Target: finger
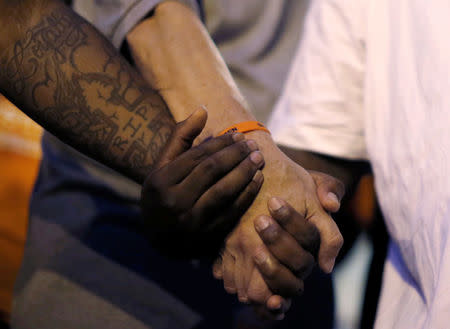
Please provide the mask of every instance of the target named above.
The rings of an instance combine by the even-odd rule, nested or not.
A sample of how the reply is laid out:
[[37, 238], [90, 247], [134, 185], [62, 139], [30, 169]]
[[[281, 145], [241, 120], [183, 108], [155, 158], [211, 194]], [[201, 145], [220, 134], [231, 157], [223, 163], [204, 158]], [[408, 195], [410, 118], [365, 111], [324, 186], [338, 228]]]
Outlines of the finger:
[[245, 285], [245, 281], [243, 273], [245, 272], [245, 266], [242, 257], [238, 257], [235, 261], [235, 272], [234, 279], [236, 286], [238, 298], [241, 303], [249, 304], [249, 300], [247, 294], [247, 286]]
[[334, 267], [335, 261], [344, 242], [343, 238], [340, 232], [338, 227], [332, 218], [328, 214], [323, 211], [319, 211], [310, 217], [309, 221], [316, 226], [320, 234], [320, 238], [321, 242], [319, 251], [318, 256], [318, 263], [320, 268], [326, 273], [331, 273]]
[[305, 279], [311, 272], [315, 263], [314, 258], [310, 253], [303, 249], [291, 235], [280, 227], [278, 223], [271, 218], [263, 215], [256, 218], [254, 223], [256, 230], [270, 252], [281, 263], [291, 270], [293, 274], [301, 279]]
[[273, 314], [282, 314], [287, 312], [291, 306], [292, 302], [292, 300], [290, 299], [286, 299], [278, 295], [272, 295], [267, 301], [265, 307]]
[[265, 305], [266, 301], [274, 294], [269, 288], [262, 275], [258, 268], [256, 266], [254, 259], [253, 254], [250, 253], [248, 258], [251, 262], [250, 267], [246, 267], [246, 269], [252, 269], [249, 271], [247, 271], [249, 279], [247, 289], [247, 294], [249, 301], [253, 304]]
[[222, 257], [220, 256], [218, 257], [217, 257], [213, 264], [212, 269], [213, 274], [214, 278], [218, 280], [222, 280], [223, 279], [222, 264]]
[[[193, 215], [202, 218], [206, 218], [208, 214], [218, 213], [223, 207], [231, 214], [226, 217], [234, 216], [236, 217], [243, 214], [253, 201], [259, 191], [264, 179], [262, 173], [259, 169], [262, 165], [260, 153], [256, 151], [251, 153], [248, 157], [224, 177], [205, 192], [195, 204], [192, 209]], [[257, 158], [253, 157], [257, 154]]]
[[213, 185], [220, 179], [228, 173], [242, 161], [253, 151], [252, 157], [258, 159], [258, 165], [259, 167], [263, 165], [263, 159], [260, 152], [255, 152], [257, 147], [256, 143], [253, 141], [241, 141], [222, 150], [212, 155], [203, 161], [196, 167], [192, 171], [179, 185], [178, 188], [184, 191], [190, 191], [190, 194], [186, 196], [186, 202], [190, 203], [191, 200], [195, 201]]
[[297, 296], [303, 292], [304, 284], [302, 280], [296, 277], [293, 273], [280, 263], [271, 255], [267, 249], [263, 247], [264, 248], [258, 248], [254, 256], [254, 261], [264, 280], [273, 293], [286, 297]]
[[224, 289], [230, 294], [235, 294], [236, 292], [236, 286], [234, 280], [234, 271], [235, 261], [234, 259], [229, 253], [225, 252], [222, 258], [222, 265], [223, 263], [222, 271], [223, 275]]
[[[155, 184], [161, 183], [163, 185], [172, 185], [180, 183], [185, 178], [189, 175], [194, 168], [211, 155], [216, 153], [231, 145], [244, 140], [245, 136], [240, 133], [235, 133], [233, 134], [228, 134], [207, 140], [199, 145], [190, 149], [177, 157], [177, 158], [159, 169], [157, 178]], [[257, 149], [257, 146], [255, 142], [251, 142], [253, 148]]]
[[343, 244], [343, 238], [334, 220], [323, 210], [319, 210], [310, 216], [307, 221], [286, 202], [278, 198], [271, 198], [269, 201], [269, 208], [273, 218], [277, 220], [280, 225], [287, 231], [294, 236], [301, 246], [315, 256], [317, 256], [319, 267], [325, 272], [330, 274], [333, 269], [336, 258]]
[[313, 171], [309, 171], [316, 185], [317, 189], [316, 189], [319, 200], [322, 206], [326, 210], [332, 212], [337, 212], [340, 207], [340, 203], [345, 193], [345, 185], [338, 179], [326, 174], [319, 172]]
[[286, 202], [279, 198], [274, 197], [269, 200], [268, 204], [269, 210], [272, 216], [282, 228], [292, 235], [299, 244], [316, 258], [318, 256], [321, 240], [320, 241], [321, 236], [317, 228], [294, 209]]
[[274, 295], [270, 297], [266, 303], [265, 308], [267, 313], [269, 313], [272, 318], [276, 320], [282, 320], [285, 318], [285, 314], [289, 309], [291, 307], [292, 301], [291, 299], [286, 299], [278, 295]]
[[[229, 208], [229, 210], [225, 212], [223, 216], [218, 216], [217, 220], [211, 223], [205, 223], [205, 226], [212, 235], [216, 241], [224, 241], [226, 236], [232, 231], [243, 215], [250, 206], [256, 197], [263, 183], [264, 179], [262, 172], [258, 170], [251, 181]], [[213, 234], [212, 232], [216, 232], [218, 234]], [[248, 263], [251, 263], [250, 259]]]
[[206, 123], [208, 114], [204, 108], [199, 108], [185, 120], [177, 124], [176, 128], [173, 132], [168, 144], [159, 159], [157, 168], [161, 168], [181, 154], [191, 148], [193, 141], [202, 131]]
[[242, 217], [242, 216], [247, 210], [250, 206], [259, 192], [262, 185], [264, 181], [264, 177], [261, 170], [258, 170], [253, 177], [252, 181], [248, 184], [231, 206], [228, 216]]
[[201, 209], [198, 200], [189, 213], [191, 217], [187, 220], [196, 220], [196, 227], [200, 227], [204, 237], [204, 244], [210, 246], [210, 251], [214, 253], [219, 250], [227, 236], [236, 226], [245, 212], [250, 206], [257, 195], [262, 185], [264, 179], [262, 172], [258, 170], [251, 181], [241, 193], [237, 199], [230, 205], [224, 205], [215, 209], [211, 209], [211, 213], [209, 215]]

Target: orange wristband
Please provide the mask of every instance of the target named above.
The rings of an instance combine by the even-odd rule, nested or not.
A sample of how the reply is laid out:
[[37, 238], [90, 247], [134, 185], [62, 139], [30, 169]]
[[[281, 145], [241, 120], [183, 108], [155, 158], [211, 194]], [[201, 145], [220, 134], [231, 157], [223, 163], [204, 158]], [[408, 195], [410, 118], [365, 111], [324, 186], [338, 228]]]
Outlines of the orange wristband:
[[227, 128], [218, 134], [218, 136], [221, 136], [228, 133], [234, 133], [236, 132], [245, 133], [257, 130], [262, 130], [270, 134], [270, 131], [261, 123], [257, 121], [245, 121], [247, 122], [242, 122], [231, 126]]

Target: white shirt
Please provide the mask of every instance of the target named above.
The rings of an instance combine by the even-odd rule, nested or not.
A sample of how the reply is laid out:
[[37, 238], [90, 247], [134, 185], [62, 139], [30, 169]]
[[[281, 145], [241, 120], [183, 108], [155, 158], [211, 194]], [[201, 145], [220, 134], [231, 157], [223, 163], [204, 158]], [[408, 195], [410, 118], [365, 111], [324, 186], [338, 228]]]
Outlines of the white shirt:
[[446, 0], [316, 0], [310, 9], [302, 39], [287, 84], [269, 125], [277, 142], [283, 145], [350, 159], [369, 159], [373, 167], [378, 197], [386, 220], [391, 239], [391, 244], [385, 268], [381, 298], [375, 328], [450, 328], [450, 71], [450, 2]]

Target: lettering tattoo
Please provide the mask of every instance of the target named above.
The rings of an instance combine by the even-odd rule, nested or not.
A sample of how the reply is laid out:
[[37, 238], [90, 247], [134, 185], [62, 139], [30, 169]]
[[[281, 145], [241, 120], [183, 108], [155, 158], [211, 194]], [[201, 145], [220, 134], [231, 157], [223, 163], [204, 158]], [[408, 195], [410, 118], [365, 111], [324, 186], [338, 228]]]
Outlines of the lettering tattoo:
[[141, 182], [165, 145], [174, 127], [174, 122], [164, 102], [158, 94], [147, 86], [143, 80], [106, 40], [90, 25], [64, 6], [44, 16], [38, 24], [26, 31], [25, 36], [8, 49], [0, 60], [0, 90], [15, 104], [51, 132], [64, 141], [100, 161]]

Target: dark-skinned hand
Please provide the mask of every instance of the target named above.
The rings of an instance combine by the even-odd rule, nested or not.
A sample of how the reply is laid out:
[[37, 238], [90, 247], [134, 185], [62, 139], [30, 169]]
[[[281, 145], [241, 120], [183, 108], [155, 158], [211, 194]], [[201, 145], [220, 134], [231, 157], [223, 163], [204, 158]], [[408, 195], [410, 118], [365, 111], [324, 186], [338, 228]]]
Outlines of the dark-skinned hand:
[[207, 112], [201, 108], [184, 121], [178, 124], [153, 170], [144, 183], [141, 198], [141, 206], [148, 234], [153, 245], [166, 254], [179, 258], [200, 258], [216, 256], [226, 236], [234, 227], [255, 198], [263, 182], [263, 176], [260, 170], [264, 164], [264, 160], [255, 141], [245, 139], [244, 135], [239, 133], [229, 134], [207, 140], [197, 146], [192, 147], [193, 142], [203, 129], [207, 119]]

